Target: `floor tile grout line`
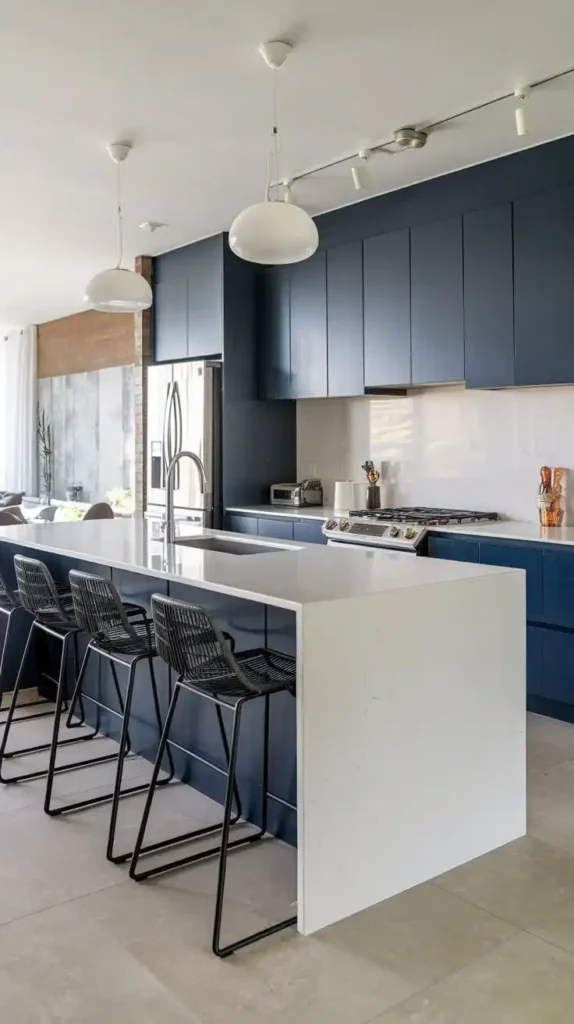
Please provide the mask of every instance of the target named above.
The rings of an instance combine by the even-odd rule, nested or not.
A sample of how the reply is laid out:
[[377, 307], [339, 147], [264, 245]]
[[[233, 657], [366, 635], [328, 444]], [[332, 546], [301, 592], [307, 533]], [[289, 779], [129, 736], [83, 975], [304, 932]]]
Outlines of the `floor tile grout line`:
[[431, 880], [428, 884], [435, 886], [442, 892], [447, 894], [453, 896], [460, 901], [476, 909], [480, 910], [494, 919], [502, 923], [515, 928], [517, 932], [526, 931], [524, 927], [515, 923], [489, 910], [478, 904], [472, 902], [459, 894], [452, 891], [442, 886], [435, 880]]
[[574, 951], [567, 949], [556, 942], [544, 936], [542, 936], [536, 932], [532, 931], [532, 927], [537, 927], [534, 925], [525, 930], [529, 935], [562, 952], [565, 953], [574, 961]]
[[[560, 946], [526, 929], [517, 927], [516, 933], [498, 944], [495, 948], [475, 958], [454, 970], [450, 971], [414, 992], [410, 995], [363, 1022], [360, 1024], [378, 1024], [378, 1020], [384, 1023], [384, 1018], [387, 1013], [397, 1010], [404, 1006], [415, 997], [422, 997], [436, 986], [453, 977], [493, 955], [503, 947], [512, 942], [520, 935], [526, 934], [565, 954], [574, 961], [574, 954]], [[504, 923], [511, 923], [499, 918]], [[477, 907], [476, 903], [471, 905]]]
[[21, 915], [18, 915], [6, 921], [0, 922], [0, 930], [13, 924], [36, 916], [48, 911], [71, 904], [78, 900], [86, 898], [114, 888], [125, 883], [128, 879], [127, 874], [125, 877], [116, 881], [98, 887], [85, 893], [81, 893], [56, 902]]

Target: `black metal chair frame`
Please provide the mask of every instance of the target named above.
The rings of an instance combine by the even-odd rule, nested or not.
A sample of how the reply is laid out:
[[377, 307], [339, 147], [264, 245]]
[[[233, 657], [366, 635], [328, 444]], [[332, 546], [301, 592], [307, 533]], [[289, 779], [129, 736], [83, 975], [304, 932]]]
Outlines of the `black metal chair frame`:
[[[6, 654], [10, 642], [12, 627], [16, 616], [27, 617], [30, 629], [33, 620], [20, 604], [0, 574], [0, 611], [7, 619], [6, 628], [0, 656], [0, 681], [3, 674]], [[26, 702], [21, 706], [26, 709], [49, 706], [48, 710], [26, 714], [13, 718], [12, 725], [23, 721], [28, 722], [37, 719], [51, 716], [53, 712], [53, 703], [45, 698], [35, 700]], [[5, 727], [7, 719], [0, 720], [0, 728]], [[2, 696], [0, 693], [0, 701]]]
[[[181, 673], [176, 680], [164, 726], [129, 871], [130, 877], [137, 882], [219, 855], [219, 865], [212, 942], [212, 950], [217, 957], [226, 958], [238, 950], [296, 924], [296, 915], [226, 945], [221, 944], [221, 934], [228, 854], [229, 850], [246, 846], [264, 839], [267, 829], [269, 789], [269, 743], [270, 697], [273, 692], [283, 692], [289, 688], [283, 684], [268, 688], [266, 692], [245, 692], [234, 701], [195, 685]], [[174, 746], [196, 759], [208, 764], [227, 778], [223, 818], [222, 822], [200, 828], [172, 839], [144, 845], [145, 834], [164, 754], [170, 746]], [[236, 772], [242, 711], [246, 704], [257, 699], [264, 699], [264, 724], [261, 799], [261, 824], [257, 831], [241, 838], [230, 840], [230, 830], [234, 824], [240, 823], [241, 813], [236, 778]], [[227, 764], [227, 771], [201, 757], [171, 740], [169, 734], [180, 694], [183, 689], [194, 693], [215, 705], [220, 723]], [[221, 831], [221, 842], [215, 846], [142, 871], [137, 870], [140, 857], [167, 847], [202, 838]], [[245, 678], [233, 652], [226, 652], [225, 637], [206, 610], [197, 608], [206, 618], [232, 671], [237, 672], [238, 681]], [[224, 707], [231, 710], [233, 718], [231, 745], [227, 739], [220, 710]], [[196, 608], [170, 598], [159, 597], [159, 602], [186, 608]], [[245, 659], [262, 651], [244, 651], [239, 657]], [[152, 601], [154, 620], [158, 596], [154, 594]], [[238, 808], [234, 817], [233, 812], [234, 800]], [[159, 650], [166, 661], [165, 652]], [[214, 687], [218, 680], [212, 680]]]
[[[54, 808], [50, 805], [56, 765], [58, 743], [55, 729], [50, 755], [44, 809], [47, 814], [55, 816], [111, 801], [112, 803], [106, 851], [107, 859], [113, 863], [121, 863], [131, 859], [132, 851], [121, 854], [114, 853], [120, 798], [144, 792], [149, 788], [149, 782], [122, 789], [122, 783], [125, 761], [131, 750], [129, 723], [138, 663], [148, 661], [154, 708], [158, 730], [161, 736], [163, 725], [153, 661], [156, 654], [151, 623], [144, 608], [136, 605], [125, 605], [111, 580], [74, 570], [69, 573], [76, 619], [86, 632], [91, 632], [97, 623], [86, 611], [82, 597], [86, 586], [95, 585], [104, 589], [106, 604], [100, 606], [96, 612], [100, 616], [111, 610], [126, 637], [142, 648], [141, 653], [123, 655], [113, 648], [113, 639], [103, 647], [104, 635], [101, 630], [94, 631], [86, 649], [71, 701], [68, 722], [72, 714], [75, 703], [86, 700], [97, 706], [96, 732], [99, 732], [99, 712], [102, 708], [122, 720], [122, 729], [117, 753], [109, 757], [117, 761], [116, 776], [113, 791], [101, 795]], [[115, 710], [91, 695], [82, 692], [82, 685], [91, 652], [109, 660], [120, 711]], [[146, 632], [145, 645], [136, 633], [130, 620], [136, 612], [141, 614]], [[122, 699], [116, 665], [121, 665], [129, 670], [125, 701]], [[171, 751], [168, 751], [169, 772], [165, 778], [159, 780], [158, 785], [166, 785], [173, 779], [175, 771]], [[56, 717], [57, 722], [62, 709], [57, 708]]]
[[[75, 729], [85, 725], [83, 702], [84, 697], [78, 684], [85, 673], [89, 644], [78, 676], [78, 636], [84, 631], [65, 609], [62, 601], [65, 595], [62, 588], [58, 588], [44, 563], [18, 554], [15, 558], [15, 567], [28, 567], [42, 575], [46, 598], [45, 608], [38, 615], [26, 596], [24, 586], [20, 587], [19, 592], [23, 607], [33, 618], [17, 677], [0, 745], [0, 783], [11, 784], [43, 778], [48, 779], [44, 809], [50, 816], [73, 809], [69, 806], [52, 809], [50, 805], [54, 775], [81, 769], [116, 760], [116, 753], [68, 763], [57, 767], [55, 761], [58, 748], [71, 744], [91, 741], [99, 735], [98, 729], [63, 739], [59, 738], [60, 718], [63, 711], [68, 711], [67, 727]], [[56, 699], [54, 708], [35, 717], [53, 716], [54, 721], [51, 741], [6, 751], [12, 725], [20, 721], [29, 721], [32, 716], [15, 717], [28, 657], [36, 629], [58, 640], [62, 644], [58, 676], [56, 680]], [[48, 767], [7, 777], [2, 773], [3, 761], [46, 751], [50, 751]], [[68, 658], [71, 649], [73, 657], [75, 683], [74, 693], [68, 710], [66, 683]], [[93, 799], [76, 802], [74, 809], [90, 806], [101, 801]], [[114, 682], [120, 708], [123, 713], [123, 702], [117, 678], [114, 673]], [[145, 609], [133, 604], [131, 613], [145, 616]], [[77, 703], [80, 709], [79, 721], [71, 721]], [[53, 625], [43, 620], [47, 612], [54, 617]], [[113, 714], [117, 712], [105, 705], [101, 706]]]

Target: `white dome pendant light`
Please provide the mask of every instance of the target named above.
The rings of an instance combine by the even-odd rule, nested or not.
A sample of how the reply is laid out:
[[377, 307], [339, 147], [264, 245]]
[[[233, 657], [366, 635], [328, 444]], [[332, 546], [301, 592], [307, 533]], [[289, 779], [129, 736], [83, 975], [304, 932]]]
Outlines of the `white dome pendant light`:
[[130, 152], [131, 144], [125, 143], [112, 143], [108, 148], [108, 153], [117, 166], [117, 219], [118, 241], [118, 261], [115, 268], [102, 271], [90, 280], [85, 291], [84, 302], [92, 309], [104, 312], [134, 314], [152, 306], [153, 295], [151, 287], [142, 275], [124, 268], [121, 265], [123, 254], [123, 233], [121, 195], [121, 165]]
[[[275, 115], [274, 120], [268, 165], [268, 170], [264, 201], [247, 207], [234, 219], [229, 232], [229, 244], [232, 251], [242, 259], [259, 264], [270, 265], [290, 264], [302, 261], [312, 256], [318, 246], [318, 233], [315, 223], [305, 210], [291, 202], [290, 188], [286, 189], [284, 198], [276, 198], [271, 193], [278, 179], [278, 130]], [[291, 49], [289, 43], [273, 41], [260, 44], [259, 50], [268, 66], [276, 71], [283, 65]]]

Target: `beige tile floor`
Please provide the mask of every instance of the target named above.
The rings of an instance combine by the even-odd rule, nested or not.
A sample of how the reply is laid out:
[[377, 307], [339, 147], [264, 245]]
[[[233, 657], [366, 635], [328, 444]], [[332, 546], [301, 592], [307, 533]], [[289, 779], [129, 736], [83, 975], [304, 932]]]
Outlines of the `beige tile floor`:
[[[215, 878], [213, 861], [139, 885], [128, 880], [126, 869], [106, 863], [104, 845], [108, 810], [105, 806], [50, 820], [41, 811], [42, 783], [0, 788], [0, 1024], [180, 1024], [256, 1024], [260, 1021], [294, 1024], [568, 1024], [574, 1020], [574, 726], [531, 716], [529, 723], [530, 836], [306, 939], [288, 931], [223, 962], [211, 956], [210, 940]], [[294, 852], [272, 842], [236, 853], [231, 860], [226, 934], [231, 937], [289, 914], [295, 891]], [[160, 792], [151, 828], [156, 836], [211, 818], [218, 810], [184, 786]], [[110, 783], [109, 766], [60, 777], [57, 797], [68, 800], [74, 791], [95, 794]], [[123, 802], [119, 842], [128, 850], [142, 809], [140, 796]], [[128, 768], [132, 779], [146, 778], [149, 767], [135, 760]]]

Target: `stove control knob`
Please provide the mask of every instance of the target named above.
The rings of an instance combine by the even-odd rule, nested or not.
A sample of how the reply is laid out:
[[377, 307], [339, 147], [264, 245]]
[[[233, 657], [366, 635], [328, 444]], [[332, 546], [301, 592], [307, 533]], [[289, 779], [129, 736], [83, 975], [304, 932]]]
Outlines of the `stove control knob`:
[[333, 519], [331, 519], [326, 522], [326, 527], [324, 527], [328, 530], [332, 530], [337, 529], [337, 521]]
[[412, 540], [416, 535], [416, 530], [412, 527], [408, 527], [405, 531], [404, 535], [406, 540]]
[[351, 523], [349, 520], [343, 519], [340, 522], [340, 530], [344, 532], [347, 531], [351, 528]]
[[391, 526], [389, 530], [389, 536], [392, 537], [396, 537], [400, 535], [400, 531], [398, 527], [394, 526]]

